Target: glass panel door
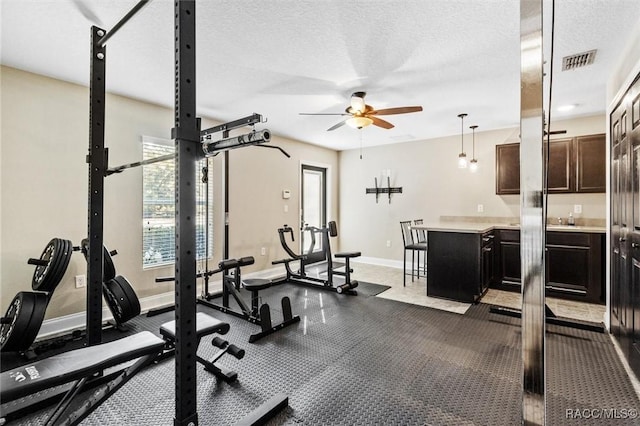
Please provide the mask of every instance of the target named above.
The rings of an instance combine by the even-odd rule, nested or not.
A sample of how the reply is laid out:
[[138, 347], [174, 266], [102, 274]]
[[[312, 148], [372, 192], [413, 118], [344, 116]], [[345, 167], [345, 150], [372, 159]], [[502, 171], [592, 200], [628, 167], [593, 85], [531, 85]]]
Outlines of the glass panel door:
[[326, 168], [307, 165], [302, 165], [301, 174], [301, 237], [300, 239], [302, 252], [308, 256], [306, 263], [312, 263], [324, 260], [324, 251], [322, 238], [322, 234], [316, 233], [314, 241], [308, 227], [322, 228], [326, 226]]

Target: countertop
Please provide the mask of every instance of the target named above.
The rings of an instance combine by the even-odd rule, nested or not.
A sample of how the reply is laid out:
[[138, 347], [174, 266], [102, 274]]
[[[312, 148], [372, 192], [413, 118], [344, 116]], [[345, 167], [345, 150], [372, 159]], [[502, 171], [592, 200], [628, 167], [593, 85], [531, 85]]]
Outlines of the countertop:
[[[483, 233], [498, 229], [520, 230], [519, 224], [504, 224], [472, 222], [438, 222], [420, 225], [412, 225], [411, 228], [421, 230], [447, 232], [476, 233]], [[596, 233], [606, 233], [606, 228], [598, 226], [580, 226], [558, 225], [547, 225], [547, 232], [573, 232]]]

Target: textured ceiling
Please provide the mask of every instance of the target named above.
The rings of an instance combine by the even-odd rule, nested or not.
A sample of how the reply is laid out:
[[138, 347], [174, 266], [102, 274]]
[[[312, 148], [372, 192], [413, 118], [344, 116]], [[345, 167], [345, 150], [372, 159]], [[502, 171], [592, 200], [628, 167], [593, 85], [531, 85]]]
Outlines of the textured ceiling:
[[[209, 0], [197, 2], [197, 113], [223, 121], [234, 120], [257, 112], [269, 119], [265, 126], [278, 135], [338, 149], [346, 149], [458, 134], [461, 125], [457, 113], [469, 113], [465, 125], [477, 124], [479, 131], [519, 125], [519, 0], [430, 0], [408, 1]], [[633, 27], [639, 24], [640, 10], [637, 0], [558, 0], [556, 6], [552, 113], [557, 118], [605, 113], [606, 82]], [[1, 64], [88, 86], [90, 24], [95, 24], [108, 30], [138, 2], [131, 0], [1, 0]], [[173, 107], [173, 1], [153, 0], [107, 43], [107, 91]], [[376, 108], [422, 104], [424, 112], [383, 117], [397, 126], [389, 131], [372, 126], [359, 131], [345, 126], [329, 133], [325, 130], [343, 118], [336, 116], [299, 116], [299, 112], [344, 112], [352, 91], [367, 91], [366, 102]], [[595, 63], [587, 68], [560, 73], [562, 56], [598, 48]], [[549, 52], [551, 28], [551, 1], [545, 1], [545, 50]], [[576, 109], [567, 113], [555, 112], [555, 106], [575, 103]]]

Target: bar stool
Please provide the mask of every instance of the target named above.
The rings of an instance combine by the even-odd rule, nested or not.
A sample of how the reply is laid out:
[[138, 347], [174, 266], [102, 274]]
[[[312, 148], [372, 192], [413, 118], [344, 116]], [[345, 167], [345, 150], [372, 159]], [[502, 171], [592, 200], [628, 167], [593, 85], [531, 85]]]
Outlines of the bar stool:
[[[426, 230], [422, 229], [412, 229], [414, 232], [414, 241], [419, 244], [427, 244], [427, 235]], [[417, 254], [418, 258], [418, 278], [420, 278], [420, 273], [421, 271], [426, 278], [426, 250], [424, 251], [425, 258], [423, 262], [423, 268], [420, 267], [420, 250]], [[423, 219], [417, 219], [413, 221], [415, 225], [423, 225], [424, 221]]]
[[411, 250], [412, 258], [411, 269], [412, 283], [416, 274], [420, 277], [419, 271], [420, 269], [419, 260], [417, 269], [415, 263], [416, 252], [425, 251], [424, 269], [426, 272], [426, 257], [427, 243], [420, 243], [414, 239], [414, 234], [411, 228], [411, 220], [407, 221], [400, 221], [402, 232], [404, 248], [403, 255], [403, 286], [406, 286], [406, 276], [409, 275], [406, 271], [406, 257], [407, 251]]

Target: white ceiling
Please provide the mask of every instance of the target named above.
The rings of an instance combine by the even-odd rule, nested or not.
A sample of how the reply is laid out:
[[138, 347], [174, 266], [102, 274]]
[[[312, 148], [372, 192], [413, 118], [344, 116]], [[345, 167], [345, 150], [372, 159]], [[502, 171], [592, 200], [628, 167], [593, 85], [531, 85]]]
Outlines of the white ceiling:
[[[515, 0], [323, 0], [197, 0], [197, 78], [198, 114], [227, 122], [258, 112], [269, 120], [258, 128], [269, 128], [274, 134], [336, 149], [346, 149], [423, 139], [460, 134], [459, 112], [469, 113], [464, 125], [478, 124], [478, 131], [517, 126], [519, 121], [519, 1]], [[91, 23], [108, 30], [138, 2], [133, 0], [1, 0], [1, 45], [0, 56], [1, 64], [88, 86]], [[639, 24], [640, 10], [637, 0], [560, 0], [556, 1], [552, 116], [558, 118], [604, 113], [606, 82], [634, 26]], [[174, 107], [173, 1], [153, 0], [107, 43], [107, 91]], [[376, 108], [422, 105], [424, 112], [383, 117], [397, 126], [389, 131], [372, 126], [359, 131], [345, 126], [331, 132], [325, 131], [343, 117], [321, 116], [299, 116], [299, 112], [344, 112], [352, 91], [367, 91], [366, 102]], [[587, 68], [561, 73], [561, 57], [598, 48], [596, 62]], [[545, 0], [545, 50], [549, 52], [551, 0]], [[575, 103], [577, 107], [567, 114], [554, 111], [556, 106]]]

